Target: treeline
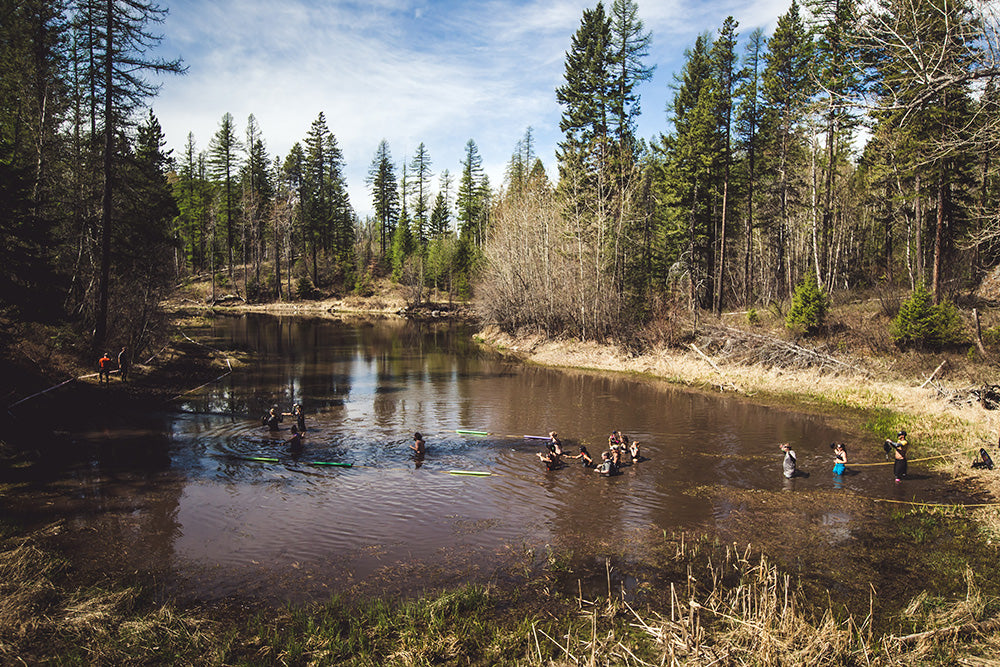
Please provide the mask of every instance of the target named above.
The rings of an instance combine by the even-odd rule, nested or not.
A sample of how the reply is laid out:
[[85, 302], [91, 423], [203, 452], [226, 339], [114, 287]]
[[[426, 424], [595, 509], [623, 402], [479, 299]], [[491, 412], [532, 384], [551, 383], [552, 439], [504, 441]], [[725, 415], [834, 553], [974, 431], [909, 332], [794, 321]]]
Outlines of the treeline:
[[759, 28], [742, 37], [733, 17], [726, 18], [714, 34], [703, 34], [687, 49], [668, 110], [668, 129], [649, 144], [634, 137], [640, 101], [635, 87], [652, 73], [645, 60], [651, 38], [631, 0], [615, 0], [607, 11], [602, 3], [585, 11], [566, 57], [564, 83], [556, 93], [562, 108], [558, 187], [514, 195], [497, 209], [485, 288], [491, 295], [490, 317], [506, 327], [528, 326], [589, 336], [611, 335], [682, 307], [713, 310], [785, 302], [808, 274], [825, 293], [885, 283], [915, 288], [924, 283], [937, 303], [974, 285], [997, 263], [997, 164], [991, 157], [997, 135], [996, 24], [986, 5], [965, 0], [793, 1], [768, 39]]
[[554, 93], [562, 109], [556, 176], [551, 183], [528, 130], [514, 147], [502, 185], [489, 184], [475, 141], [469, 139], [457, 173], [436, 172], [425, 144], [397, 163], [384, 139], [375, 149], [367, 179], [374, 215], [360, 220], [348, 198], [342, 151], [322, 112], [285, 156], [271, 156], [253, 115], [241, 130], [227, 113], [203, 150], [190, 134], [181, 156], [169, 155], [158, 120], [146, 106], [157, 90], [147, 77], [184, 71], [181, 63], [147, 58], [165, 9], [142, 0], [28, 0], [6, 5], [0, 23], [0, 287], [9, 317], [32, 320], [68, 316], [92, 329], [95, 346], [117, 341], [139, 347], [166, 289], [186, 275], [211, 275], [214, 290], [252, 300], [304, 298], [330, 292], [370, 292], [376, 278], [387, 275], [412, 287], [415, 301], [432, 285], [463, 297], [478, 293], [486, 317], [506, 328], [528, 327], [589, 337], [611, 336], [682, 309], [713, 310], [785, 302], [807, 275], [825, 293], [884, 283], [927, 288], [935, 303], [961, 293], [997, 263], [997, 166], [991, 155], [997, 131], [996, 26], [987, 6], [967, 0], [810, 0], [792, 3], [769, 38], [759, 28], [742, 35], [731, 16], [688, 46], [662, 133], [650, 141], [636, 136], [640, 84], [652, 77], [648, 33], [632, 0], [587, 8], [566, 52], [564, 82]]
[[254, 115], [248, 117], [244, 134], [239, 133], [232, 115], [225, 113], [205, 152], [199, 150], [191, 133], [171, 181], [180, 212], [174, 225], [179, 249], [175, 270], [181, 275], [210, 271], [214, 295], [217, 287], [231, 289], [248, 301], [311, 297], [330, 290], [368, 292], [376, 278], [390, 273], [395, 279], [417, 287], [419, 296], [424, 286], [436, 286], [467, 297], [470, 292], [469, 277], [485, 233], [492, 194], [475, 141], [468, 140], [457, 184], [447, 168], [438, 175], [436, 192], [429, 149], [420, 142], [412, 159], [396, 164], [386, 139], [378, 143], [366, 180], [372, 194], [373, 217], [359, 220], [349, 200], [342, 152], [321, 111], [303, 140], [294, 144], [285, 158], [270, 156]]

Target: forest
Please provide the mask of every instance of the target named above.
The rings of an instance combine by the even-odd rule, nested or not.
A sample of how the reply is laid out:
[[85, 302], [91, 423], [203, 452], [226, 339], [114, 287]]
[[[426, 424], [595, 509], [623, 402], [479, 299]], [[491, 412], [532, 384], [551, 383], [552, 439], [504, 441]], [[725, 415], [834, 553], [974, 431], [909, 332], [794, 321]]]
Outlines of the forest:
[[882, 286], [911, 290], [937, 305], [964, 299], [998, 261], [998, 167], [991, 158], [997, 135], [997, 24], [991, 3], [974, 0], [808, 0], [792, 2], [770, 35], [726, 17], [687, 47], [661, 134], [649, 139], [636, 136], [641, 87], [657, 65], [648, 61], [650, 34], [634, 1], [619, 0], [585, 9], [565, 53], [563, 82], [553, 93], [562, 111], [556, 164], [548, 170], [536, 152], [531, 127], [515, 142], [502, 183], [490, 184], [475, 139], [469, 139], [457, 171], [434, 173], [430, 150], [422, 142], [409, 160], [395, 161], [387, 141], [377, 139], [366, 182], [374, 215], [360, 219], [348, 198], [343, 155], [322, 111], [286, 156], [271, 155], [253, 114], [242, 127], [226, 112], [204, 147], [189, 133], [182, 155], [172, 155], [152, 106], [162, 74], [184, 74], [185, 63], [148, 57], [168, 9], [148, 0], [28, 0], [4, 3], [0, 24], [0, 289], [6, 321], [67, 323], [88, 335], [93, 349], [117, 342], [141, 349], [156, 326], [159, 303], [173, 287], [195, 276], [209, 276], [213, 295], [234, 294], [246, 303], [315, 298], [331, 294], [370, 294], [380, 278], [474, 299], [482, 317], [506, 330], [528, 329], [592, 339], [606, 338], [680, 313], [746, 310], [786, 303], [805, 284], [824, 297]]

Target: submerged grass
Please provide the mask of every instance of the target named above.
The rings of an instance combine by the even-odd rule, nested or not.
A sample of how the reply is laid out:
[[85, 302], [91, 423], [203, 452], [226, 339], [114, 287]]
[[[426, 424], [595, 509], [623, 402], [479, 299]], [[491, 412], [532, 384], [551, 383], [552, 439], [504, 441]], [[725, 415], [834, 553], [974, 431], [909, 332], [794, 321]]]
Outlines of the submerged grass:
[[838, 607], [816, 595], [762, 554], [705, 539], [663, 536], [659, 567], [668, 574], [659, 595], [637, 600], [615, 593], [609, 565], [607, 590], [613, 593], [592, 600], [549, 592], [553, 577], [568, 576], [563, 567], [515, 587], [469, 586], [408, 600], [334, 598], [324, 603], [259, 611], [246, 617], [223, 609], [182, 609], [156, 601], [140, 587], [73, 588], [68, 582], [65, 564], [42, 547], [46, 534], [4, 538], [0, 558], [0, 661], [4, 664], [391, 665], [912, 665], [944, 664], [987, 665], [1000, 651], [1000, 601], [982, 590], [984, 572], [964, 563], [954, 574], [962, 580], [962, 590], [952, 597], [922, 593], [901, 607], [883, 612], [875, 592], [857, 610]]

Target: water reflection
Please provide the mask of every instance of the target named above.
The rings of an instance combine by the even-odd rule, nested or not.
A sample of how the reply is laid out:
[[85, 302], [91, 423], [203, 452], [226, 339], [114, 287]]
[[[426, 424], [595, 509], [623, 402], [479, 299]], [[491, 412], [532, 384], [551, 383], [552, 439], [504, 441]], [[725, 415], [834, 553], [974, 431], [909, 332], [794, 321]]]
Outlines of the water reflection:
[[[756, 506], [738, 494], [787, 490], [786, 496], [833, 491], [875, 496], [899, 492], [884, 485], [876, 469], [831, 480], [828, 442], [852, 438], [830, 427], [823, 418], [711, 394], [683, 391], [660, 382], [619, 375], [556, 370], [519, 364], [478, 349], [463, 327], [388, 320], [356, 326], [321, 320], [250, 315], [217, 320], [199, 336], [215, 348], [248, 352], [235, 373], [185, 399], [150, 438], [163, 440], [156, 493], [163, 503], [135, 501], [138, 520], [129, 520], [130, 531], [99, 525], [117, 535], [112, 542], [154, 543], [150, 557], [171, 564], [178, 590], [200, 597], [245, 593], [283, 598], [323, 594], [396, 570], [468, 567], [481, 573], [520, 545], [587, 544], [589, 549], [616, 553], [629, 548], [637, 533], [702, 530], [735, 535]], [[599, 459], [610, 431], [617, 429], [642, 442], [645, 460], [608, 479], [577, 463], [547, 473], [535, 457], [543, 443], [522, 436], [559, 430], [571, 452], [583, 444]], [[287, 412], [295, 402], [304, 406], [307, 428], [302, 454], [293, 458], [287, 448], [289, 420], [277, 434], [261, 427], [260, 416], [272, 406]], [[105, 495], [142, 497], [147, 491], [121, 485], [103, 471], [81, 500], [80, 522], [95, 522]], [[803, 523], [818, 526], [834, 544], [850, 539], [850, 516], [832, 511], [817, 519], [798, 513]], [[778, 443], [789, 441], [796, 451], [802, 476], [784, 479]], [[427, 441], [426, 455], [416, 455], [409, 446], [417, 429]], [[117, 433], [112, 446], [127, 450], [125, 435]], [[485, 476], [455, 475], [451, 471], [490, 473]], [[455, 432], [464, 429], [486, 432], [483, 436]]]

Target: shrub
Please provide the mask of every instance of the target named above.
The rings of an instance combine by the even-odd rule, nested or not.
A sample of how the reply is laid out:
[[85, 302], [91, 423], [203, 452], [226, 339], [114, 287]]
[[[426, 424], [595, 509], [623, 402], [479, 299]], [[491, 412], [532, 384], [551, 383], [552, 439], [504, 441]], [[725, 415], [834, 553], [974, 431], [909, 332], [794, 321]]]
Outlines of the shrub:
[[968, 340], [960, 313], [953, 304], [946, 302], [936, 305], [932, 301], [932, 296], [923, 284], [918, 284], [908, 299], [901, 304], [899, 311], [890, 328], [890, 333], [897, 345], [904, 347], [937, 348], [966, 344]]
[[749, 325], [755, 326], [761, 324], [761, 319], [759, 314], [756, 308], [750, 308], [747, 314], [747, 321]]
[[296, 283], [296, 295], [301, 299], [312, 299], [320, 297], [320, 292], [316, 289], [310, 277], [306, 276], [297, 278]]
[[785, 319], [785, 324], [787, 328], [807, 334], [812, 334], [819, 330], [822, 326], [830, 306], [829, 298], [818, 285], [814, 274], [808, 272], [804, 279], [796, 288], [791, 307]]

